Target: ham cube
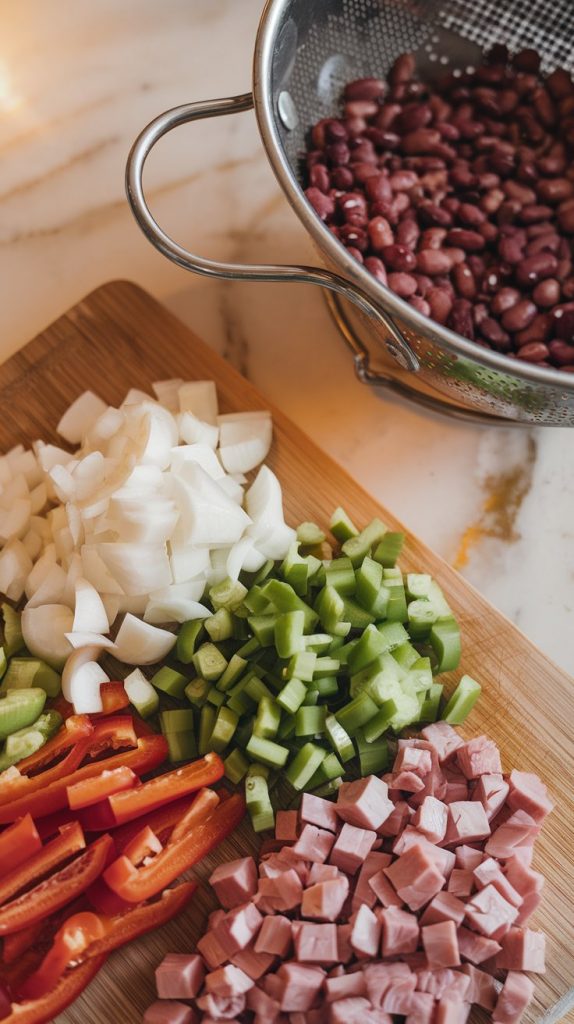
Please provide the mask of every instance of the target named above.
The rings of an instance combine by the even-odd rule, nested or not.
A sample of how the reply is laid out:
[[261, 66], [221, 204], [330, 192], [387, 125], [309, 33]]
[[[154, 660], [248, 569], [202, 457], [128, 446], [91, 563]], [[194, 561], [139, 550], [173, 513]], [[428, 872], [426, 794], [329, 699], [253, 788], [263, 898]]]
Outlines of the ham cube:
[[433, 996], [427, 993], [415, 991], [411, 995], [408, 1013], [406, 1017], [405, 1024], [432, 1024], [435, 1002]]
[[429, 743], [435, 748], [440, 762], [445, 762], [452, 759], [457, 750], [463, 746], [463, 740], [453, 727], [449, 724], [443, 721], [439, 721], [428, 725], [422, 729], [422, 734]]
[[457, 750], [456, 756], [458, 764], [466, 778], [475, 779], [482, 775], [502, 774], [502, 769], [499, 750], [494, 742], [485, 736], [479, 736], [470, 740]]
[[487, 1010], [492, 1010], [495, 1005], [498, 993], [498, 986], [496, 980], [489, 974], [467, 963], [461, 969], [468, 976], [470, 984], [465, 998], [472, 1004], [476, 1004]]
[[419, 845], [414, 845], [388, 867], [383, 869], [398, 895], [411, 911], [417, 910], [432, 899], [443, 886], [445, 879], [425, 850]]
[[255, 981], [259, 980], [269, 969], [272, 965], [275, 957], [267, 953], [257, 953], [252, 946], [247, 948], [236, 953], [231, 959], [231, 963], [240, 969]]
[[248, 901], [255, 893], [257, 889], [257, 871], [254, 859], [249, 856], [217, 866], [208, 881], [215, 891], [219, 903], [226, 909], [231, 909]]
[[263, 918], [256, 906], [251, 902], [228, 912], [213, 930], [216, 937], [226, 954], [225, 958], [229, 960], [237, 952], [245, 948], [253, 940], [261, 925]]
[[332, 832], [336, 832], [338, 828], [338, 818], [335, 806], [332, 801], [329, 801], [309, 793], [304, 793], [302, 797], [301, 804], [299, 813], [301, 821]]
[[352, 960], [354, 953], [350, 941], [350, 937], [352, 929], [352, 925], [348, 923], [337, 926], [338, 961], [342, 964], [347, 964]]
[[205, 987], [208, 993], [212, 993], [218, 996], [227, 997], [234, 997], [243, 994], [249, 990], [254, 984], [253, 980], [240, 969], [230, 964], [227, 965], [205, 975]]
[[338, 1000], [331, 1004], [328, 1018], [329, 1024], [391, 1024], [391, 1018], [387, 1015], [374, 1012], [368, 1000], [362, 997], [351, 997]]
[[465, 904], [457, 897], [450, 892], [443, 890], [436, 895], [427, 906], [420, 920], [421, 926], [434, 924], [443, 921], [449, 920], [453, 921], [458, 927], [463, 921], [466, 909]]
[[455, 864], [455, 853], [431, 843], [416, 829], [409, 825], [405, 829], [402, 835], [395, 842], [393, 846], [393, 853], [400, 855], [404, 853], [412, 847], [417, 846], [424, 851], [445, 878], [449, 876]]
[[405, 827], [415, 814], [406, 801], [402, 800], [397, 800], [391, 813], [380, 828], [377, 830], [380, 835], [385, 836], [396, 836], [402, 833]]
[[284, 958], [289, 954], [292, 938], [291, 920], [281, 915], [271, 915], [265, 917], [255, 940], [254, 948], [256, 953], [267, 954]]
[[461, 956], [475, 964], [479, 964], [491, 958], [500, 952], [501, 948], [500, 944], [496, 941], [478, 934], [465, 927], [460, 927], [457, 932], [458, 943]]
[[205, 973], [204, 965], [201, 957], [197, 954], [167, 954], [155, 971], [156, 988], [158, 996], [163, 999], [170, 999], [175, 1000], [195, 998], [201, 989]]
[[448, 816], [448, 808], [444, 803], [433, 796], [427, 795], [418, 809], [412, 822], [415, 828], [422, 832], [431, 843], [440, 843], [444, 838], [446, 833]]
[[528, 1006], [532, 998], [534, 990], [533, 982], [523, 974], [511, 971], [507, 975], [503, 988], [499, 995], [492, 1017], [494, 1024], [518, 1024], [525, 1010]]
[[472, 843], [490, 836], [490, 827], [486, 813], [481, 803], [477, 801], [456, 801], [449, 804], [448, 809], [449, 816], [445, 841], [449, 845], [453, 845]]
[[346, 875], [340, 875], [338, 878], [319, 883], [304, 890], [301, 905], [301, 913], [303, 917], [331, 922], [335, 921], [340, 915], [344, 904], [349, 892], [349, 883]]
[[411, 953], [416, 951], [419, 939], [419, 924], [416, 916], [397, 907], [391, 906], [381, 911], [379, 916], [382, 926], [382, 953], [384, 957], [395, 956], [404, 953]]
[[262, 989], [258, 987], [253, 987], [246, 995], [246, 1004], [248, 1009], [255, 1013], [256, 1017], [268, 1024], [273, 1024], [279, 1015], [280, 1011], [280, 1004]]
[[341, 877], [341, 873], [337, 867], [333, 865], [322, 864], [318, 863], [313, 863], [308, 873], [307, 884], [309, 886]]
[[178, 1001], [161, 999], [151, 1004], [144, 1013], [143, 1020], [144, 1024], [198, 1024], [199, 1019], [194, 1009]]
[[553, 808], [553, 804], [549, 799], [546, 785], [542, 782], [538, 776], [532, 773], [524, 772], [513, 769], [510, 774], [509, 780], [510, 790], [507, 801], [509, 807], [513, 810], [523, 810], [537, 822], [541, 822]]
[[360, 996], [365, 997], [367, 993], [365, 978], [362, 970], [351, 974], [343, 974], [339, 976], [327, 978], [325, 984], [326, 999], [328, 1003], [334, 1002], [347, 997]]
[[505, 875], [512, 886], [524, 897], [533, 892], [541, 892], [544, 885], [544, 875], [531, 869], [529, 865], [525, 863], [519, 855], [521, 848], [515, 848], [515, 852], [513, 856], [506, 861], [504, 870]]
[[385, 867], [389, 865], [392, 859], [389, 854], [376, 851], [371, 851], [367, 856], [360, 870], [355, 887], [352, 899], [352, 910], [354, 911], [358, 909], [360, 905], [365, 904], [372, 909], [376, 902], [376, 896], [372, 888], [369, 884], [371, 878]]
[[421, 930], [422, 941], [429, 965], [431, 969], [437, 969], [460, 966], [460, 960], [457, 937], [457, 930], [454, 921], [448, 920], [436, 924], [423, 926]]
[[297, 810], [277, 810], [275, 818], [275, 838], [280, 841], [285, 842], [295, 842], [299, 834], [299, 818]]
[[496, 965], [501, 968], [514, 971], [526, 971], [536, 973], [545, 973], [545, 953], [546, 937], [544, 933], [526, 928], [512, 927], [500, 940], [502, 948], [496, 959]]
[[517, 810], [493, 832], [485, 846], [485, 852], [490, 856], [500, 859], [506, 859], [513, 855], [515, 847], [533, 842], [540, 830], [539, 826], [529, 814], [522, 810]]
[[422, 778], [430, 773], [432, 769], [432, 758], [429, 750], [415, 746], [400, 745], [393, 767], [393, 775], [403, 772], [412, 772]]
[[425, 790], [425, 784], [423, 778], [418, 773], [411, 771], [402, 771], [393, 775], [393, 780], [389, 788], [393, 791], [401, 791], [414, 794], [421, 793]]
[[296, 843], [292, 848], [293, 852], [296, 856], [308, 861], [320, 863], [324, 863], [329, 856], [335, 840], [333, 833], [327, 830], [321, 829], [309, 824], [305, 824]]
[[330, 863], [335, 865], [348, 874], [352, 875], [356, 873], [370, 852], [377, 837], [375, 831], [367, 830], [345, 823], [339, 834], [331, 851]]
[[518, 891], [513, 887], [502, 871], [498, 862], [492, 858], [486, 858], [474, 870], [473, 874], [477, 888], [482, 889], [487, 885], [492, 883], [505, 899], [516, 907], [520, 907], [522, 901], [522, 897]]
[[383, 870], [381, 870], [370, 878], [368, 884], [378, 901], [385, 907], [402, 907], [403, 903], [402, 899], [398, 896], [391, 883], [387, 878]]
[[338, 962], [337, 931], [335, 924], [316, 924], [308, 922], [303, 922], [294, 934], [295, 953], [297, 960], [302, 962], [324, 964]]
[[280, 850], [267, 855], [261, 862], [259, 866], [259, 876], [267, 878], [276, 878], [287, 871], [294, 870], [298, 875], [302, 883], [306, 885], [309, 873], [306, 862], [293, 854], [293, 847], [283, 846]]
[[412, 1004], [412, 996], [416, 986], [416, 975], [412, 973], [408, 976], [396, 977], [383, 996], [382, 1001], [382, 1008], [386, 1013], [406, 1015], [410, 1012], [410, 1008]]
[[363, 970], [366, 984], [368, 997], [372, 1005], [376, 1008], [382, 1008], [384, 998], [390, 989], [407, 980], [412, 992], [416, 984], [416, 977], [405, 963], [379, 963], [366, 965]]
[[467, 994], [470, 983], [468, 976], [450, 968], [434, 969], [425, 969], [417, 971], [417, 989], [431, 995], [435, 999], [447, 998], [452, 1000], [469, 1001]]
[[446, 784], [446, 790], [443, 799], [444, 803], [448, 805], [455, 802], [465, 801], [469, 799], [469, 788], [466, 780], [463, 776], [449, 778]]
[[394, 806], [388, 796], [388, 788], [386, 783], [375, 776], [371, 776], [342, 784], [338, 790], [335, 808], [338, 817], [343, 821], [358, 828], [377, 831], [393, 812]]
[[197, 953], [198, 951], [211, 971], [225, 963], [228, 958], [226, 951], [212, 930], [208, 930], [196, 943]]
[[509, 792], [509, 785], [500, 774], [481, 775], [477, 782], [476, 787], [473, 793], [472, 799], [480, 801], [485, 810], [488, 820], [491, 821], [504, 805]]
[[473, 871], [469, 870], [454, 868], [451, 874], [448, 883], [448, 892], [457, 898], [469, 896], [473, 890], [474, 886], [474, 876]]
[[434, 1024], [466, 1024], [470, 1010], [470, 1003], [444, 998], [438, 1002], [436, 1006]]
[[462, 844], [455, 849], [455, 863], [457, 868], [473, 871], [482, 861], [483, 857], [482, 849], [478, 849], [472, 846]]
[[258, 884], [258, 892], [255, 898], [258, 905], [264, 913], [273, 913], [295, 909], [301, 902], [303, 890], [301, 880], [295, 870], [291, 869], [274, 878], [260, 878]]
[[358, 958], [373, 958], [378, 955], [381, 936], [381, 923], [369, 907], [364, 904], [353, 914], [352, 927], [349, 940], [352, 948]]
[[311, 1009], [315, 999], [323, 985], [324, 973], [320, 968], [292, 962], [281, 964], [276, 976], [280, 984], [281, 998], [280, 997], [281, 1010], [288, 1013], [295, 1012], [305, 1012]]
[[232, 997], [219, 996], [212, 993], [206, 993], [195, 1001], [198, 1008], [204, 1010], [204, 1015], [202, 1019], [202, 1024], [206, 1024], [207, 1020], [219, 1021], [223, 1019], [234, 1020], [245, 1010], [246, 1002], [245, 994]]
[[491, 883], [474, 895], [467, 904], [466, 917], [473, 927], [483, 935], [496, 940], [502, 937], [518, 917], [518, 910], [504, 899], [495, 887]]
[[532, 892], [524, 897], [515, 922], [517, 926], [524, 926], [540, 904], [542, 898], [540, 892]]

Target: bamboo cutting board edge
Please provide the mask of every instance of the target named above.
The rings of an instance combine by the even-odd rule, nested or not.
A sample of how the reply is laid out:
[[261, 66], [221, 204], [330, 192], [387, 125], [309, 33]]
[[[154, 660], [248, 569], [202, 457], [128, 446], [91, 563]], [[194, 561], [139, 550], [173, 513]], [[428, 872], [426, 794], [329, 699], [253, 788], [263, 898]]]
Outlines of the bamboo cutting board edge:
[[[572, 681], [454, 571], [407, 531], [405, 568], [427, 567], [444, 586], [461, 620], [463, 635], [462, 669], [477, 676], [484, 684], [483, 697], [466, 728], [466, 733], [490, 732], [501, 746], [505, 766], [540, 771], [561, 803], [544, 829], [535, 864], [548, 875], [547, 892], [534, 926], [544, 927], [551, 937], [547, 978], [536, 980], [538, 999], [526, 1022], [562, 1020], [574, 1002], [574, 869], [572, 863], [574, 801], [571, 794], [574, 718], [571, 708]], [[148, 294], [129, 282], [111, 282], [91, 293], [0, 368], [0, 392], [7, 415], [0, 422], [0, 446], [4, 448], [39, 437], [56, 439], [55, 426], [70, 401], [89, 386], [109, 402], [118, 402], [130, 386], [148, 387], [152, 380], [173, 376], [214, 378], [223, 409], [271, 407], [255, 389]], [[203, 891], [188, 915], [115, 955], [83, 997], [57, 1020], [71, 1024], [96, 1024], [108, 1018], [111, 1009], [115, 1018], [129, 1024], [138, 1020], [153, 995], [152, 969], [169, 949], [189, 949], [214, 903]], [[275, 436], [270, 463], [284, 483], [287, 519], [319, 518], [324, 526], [333, 507], [341, 502], [362, 523], [378, 513], [394, 527], [401, 525], [279, 411], [273, 410]], [[211, 855], [198, 873], [204, 878], [222, 856], [237, 856], [258, 845], [245, 827], [227, 842], [219, 858]], [[570, 994], [562, 1018], [551, 1012], [556, 1000]], [[550, 694], [557, 711], [548, 707]]]

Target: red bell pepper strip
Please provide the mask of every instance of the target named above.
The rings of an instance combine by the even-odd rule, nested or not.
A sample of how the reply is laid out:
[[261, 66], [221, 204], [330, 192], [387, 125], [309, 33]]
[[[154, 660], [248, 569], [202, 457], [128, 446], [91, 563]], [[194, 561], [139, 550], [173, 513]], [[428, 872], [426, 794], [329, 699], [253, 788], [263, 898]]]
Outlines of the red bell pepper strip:
[[161, 852], [162, 848], [162, 844], [156, 835], [150, 827], [146, 825], [126, 846], [123, 852], [126, 857], [136, 866], [140, 865], [146, 858]]
[[217, 782], [222, 776], [224, 772], [223, 762], [217, 753], [208, 753], [205, 757], [190, 763], [183, 767], [156, 777], [136, 788], [111, 795], [100, 803], [88, 808], [80, 813], [80, 820], [87, 831], [109, 830], [155, 810], [160, 807], [182, 796]]
[[124, 709], [129, 706], [129, 699], [122, 682], [110, 681], [112, 682], [105, 682], [100, 685], [100, 692], [103, 708], [102, 714], [110, 715]]
[[[184, 797], [145, 816], [145, 824], [164, 842], [177, 824], [200, 796], [195, 794], [191, 797]], [[141, 832], [142, 826], [142, 821], [137, 819], [114, 830], [114, 840], [118, 853], [123, 853], [127, 844], [131, 842], [133, 838]], [[207, 790], [211, 795], [213, 809], [219, 802], [219, 794], [212, 790]]]
[[121, 898], [134, 904], [145, 901], [164, 889], [176, 878], [200, 860], [233, 831], [245, 814], [245, 803], [242, 795], [238, 793], [216, 807], [208, 817], [196, 824], [191, 824], [188, 833], [173, 841], [169, 840], [162, 852], [153, 857], [148, 865], [136, 868], [125, 855], [120, 856], [106, 870], [103, 877], [108, 886]]
[[41, 849], [42, 842], [35, 824], [31, 816], [27, 814], [0, 834], [0, 878], [12, 868], [16, 860], [20, 863], [26, 861]]
[[[29, 794], [27, 791], [20, 797], [0, 806], [0, 824], [11, 822], [29, 812], [34, 818], [52, 814], [67, 806], [67, 787], [98, 775], [104, 770], [112, 770], [123, 765], [130, 768], [139, 776], [152, 771], [166, 759], [168, 751], [167, 743], [162, 734], [139, 738], [135, 749], [119, 753], [103, 761], [96, 761], [89, 763]], [[32, 778], [31, 782], [38, 781]], [[85, 754], [83, 750], [81, 757]]]
[[0, 878], [0, 907], [20, 891], [38, 879], [45, 876], [70, 857], [86, 847], [83, 831], [79, 823], [75, 822], [64, 826], [60, 834], [31, 857]]
[[2, 960], [3, 964], [10, 964], [19, 958], [24, 952], [35, 944], [44, 927], [44, 922], [37, 922], [37, 923], [5, 937], [3, 941]]
[[27, 1000], [20, 1003], [12, 1004], [12, 1013], [4, 1019], [3, 1024], [45, 1024], [52, 1021], [70, 1005], [82, 992], [93, 979], [105, 962], [106, 955], [92, 957], [84, 963], [66, 972], [57, 982], [55, 986], [50, 992], [36, 1000]]
[[135, 747], [137, 743], [137, 737], [135, 732], [133, 719], [131, 715], [117, 715], [97, 720], [93, 724], [94, 730], [89, 747], [89, 756], [93, 757], [97, 756], [102, 752], [109, 749], [122, 749], [126, 747]]
[[92, 723], [87, 715], [72, 715], [65, 722], [55, 735], [35, 753], [17, 763], [20, 773], [26, 775], [43, 767], [60, 756], [77, 742], [90, 736], [94, 731]]
[[103, 872], [113, 847], [113, 839], [105, 834], [67, 865], [22, 895], [0, 907], [0, 935], [6, 935], [19, 930], [45, 918], [70, 902], [86, 889]]
[[71, 963], [78, 960], [88, 947], [104, 936], [109, 929], [108, 919], [88, 911], [84, 911], [69, 917], [55, 934], [53, 943], [38, 969], [25, 980], [18, 990], [19, 999], [37, 999], [51, 990], [57, 980]]
[[138, 777], [129, 767], [122, 765], [112, 770], [105, 769], [105, 762], [101, 774], [78, 782], [67, 787], [68, 806], [73, 810], [79, 810], [97, 803], [113, 794], [133, 788], [138, 781]]

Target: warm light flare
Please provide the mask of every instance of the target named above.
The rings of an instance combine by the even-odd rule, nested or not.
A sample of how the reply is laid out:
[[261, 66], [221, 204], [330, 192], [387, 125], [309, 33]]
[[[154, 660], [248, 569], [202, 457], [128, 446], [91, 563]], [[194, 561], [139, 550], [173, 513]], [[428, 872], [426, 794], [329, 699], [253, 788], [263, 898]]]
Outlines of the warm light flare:
[[0, 113], [7, 114], [17, 111], [22, 105], [23, 99], [15, 90], [9, 71], [5, 63], [0, 60]]

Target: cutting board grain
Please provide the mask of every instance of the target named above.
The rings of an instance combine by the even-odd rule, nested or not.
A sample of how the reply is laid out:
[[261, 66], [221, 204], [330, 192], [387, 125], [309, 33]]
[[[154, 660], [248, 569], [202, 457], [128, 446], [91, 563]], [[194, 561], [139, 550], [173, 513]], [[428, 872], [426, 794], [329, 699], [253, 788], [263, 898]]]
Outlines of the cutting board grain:
[[[464, 731], [468, 734], [486, 732], [501, 746], [504, 765], [539, 772], [548, 784], [557, 806], [546, 824], [535, 854], [535, 867], [547, 876], [544, 898], [533, 923], [548, 934], [547, 976], [537, 980], [535, 1004], [524, 1019], [528, 1024], [543, 1020], [545, 1024], [570, 1018], [574, 1002], [574, 748], [573, 681], [554, 665], [462, 578], [409, 533], [402, 567], [428, 571], [438, 579], [462, 624], [464, 669], [483, 683], [483, 696]], [[215, 379], [223, 411], [269, 408], [265, 398], [151, 297], [129, 282], [113, 282], [90, 294], [0, 368], [0, 449], [40, 437], [57, 441], [55, 427], [66, 406], [82, 391], [91, 386], [109, 403], [118, 403], [130, 386], [145, 388], [154, 380], [172, 377]], [[165, 952], [191, 950], [214, 903], [204, 888], [188, 913], [170, 925], [113, 955], [86, 993], [58, 1020], [70, 1024], [100, 1024], [112, 1020], [126, 1024], [138, 1021], [153, 996], [153, 970]], [[308, 518], [325, 525], [333, 508], [341, 502], [360, 524], [378, 514], [395, 529], [401, 525], [279, 411], [273, 410], [275, 433], [270, 463], [283, 483], [287, 520], [293, 523]], [[219, 850], [219, 858], [252, 852], [256, 845], [246, 824]], [[203, 879], [217, 862], [213, 855], [196, 874]]]

